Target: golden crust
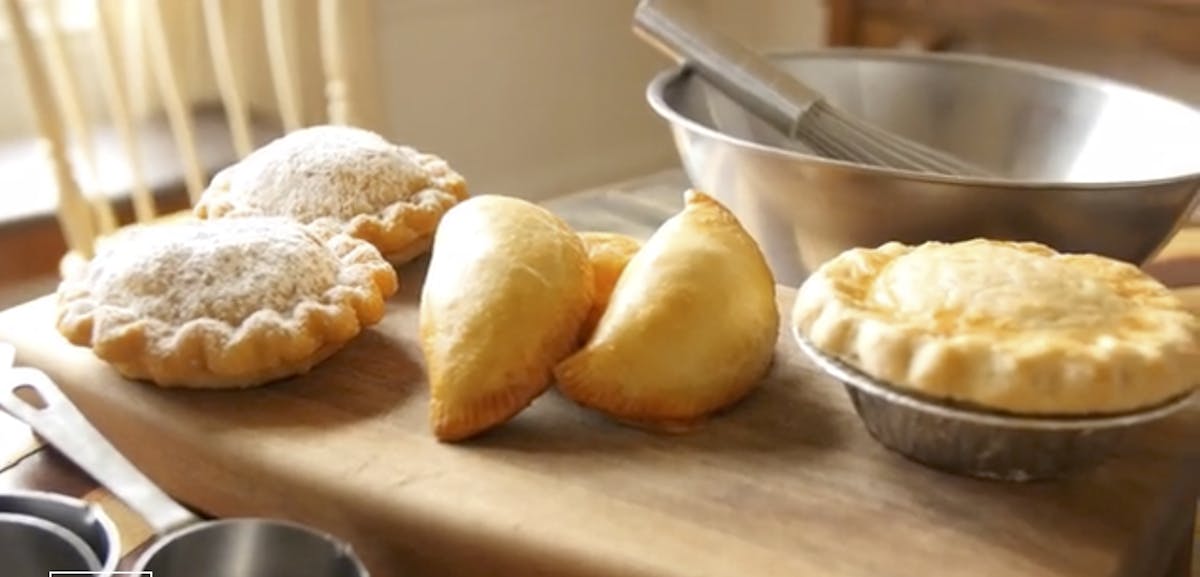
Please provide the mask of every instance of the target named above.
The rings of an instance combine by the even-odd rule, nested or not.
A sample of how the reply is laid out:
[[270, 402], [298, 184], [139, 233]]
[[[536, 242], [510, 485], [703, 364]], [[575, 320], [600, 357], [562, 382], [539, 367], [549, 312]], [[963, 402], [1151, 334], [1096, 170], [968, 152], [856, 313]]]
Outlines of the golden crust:
[[577, 346], [579, 330], [592, 303], [593, 287], [592, 271], [581, 239], [560, 219], [541, 207], [522, 200], [497, 196], [479, 196], [465, 201], [448, 212], [436, 234], [420, 304], [420, 338], [431, 386], [430, 422], [436, 437], [444, 441], [465, 439], [506, 421], [529, 404], [550, 385], [552, 366]]
[[57, 328], [73, 344], [88, 347], [128, 378], [146, 380], [165, 387], [238, 388], [254, 386], [304, 372], [338, 350], [364, 327], [378, 322], [384, 314], [384, 299], [398, 290], [394, 269], [368, 243], [282, 218], [246, 218], [212, 222], [188, 221], [135, 229], [121, 233], [104, 244], [93, 259], [67, 276], [59, 286]]
[[773, 357], [779, 323], [774, 280], [759, 247], [730, 212], [712, 198], [696, 191], [687, 191], [684, 211], [665, 222], [631, 259], [615, 285], [608, 307], [586, 345], [555, 368], [560, 390], [575, 401], [626, 422], [672, 429], [700, 420], [746, 396], [767, 372]]
[[1041, 244], [977, 239], [958, 243], [927, 243], [914, 247], [892, 242], [874, 249], [851, 249], [820, 267], [800, 288], [793, 312], [793, 323], [814, 346], [893, 386], [937, 398], [1023, 414], [1084, 414], [1125, 412], [1161, 403], [1194, 388], [1200, 380], [1200, 324], [1167, 289], [1132, 265], [1095, 255], [1060, 254]]
[[629, 261], [642, 246], [642, 241], [623, 234], [607, 232], [581, 232], [580, 236], [584, 243], [593, 269], [594, 288], [594, 301], [581, 333], [581, 339], [584, 343], [590, 336], [607, 306], [613, 289]]
[[424, 253], [444, 212], [469, 196], [465, 180], [441, 158], [406, 147], [393, 145], [378, 135], [362, 129], [342, 126], [317, 126], [294, 131], [270, 143], [216, 174], [193, 211], [198, 218], [205, 219], [254, 215], [291, 217], [306, 223], [325, 221], [335, 223], [343, 233], [372, 243], [391, 262], [398, 265]]

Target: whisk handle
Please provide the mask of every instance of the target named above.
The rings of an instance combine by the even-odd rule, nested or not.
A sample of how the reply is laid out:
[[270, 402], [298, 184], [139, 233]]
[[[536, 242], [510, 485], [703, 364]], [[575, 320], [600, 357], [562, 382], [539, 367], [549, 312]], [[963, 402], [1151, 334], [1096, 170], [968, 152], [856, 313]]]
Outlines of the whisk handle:
[[642, 0], [635, 9], [633, 29], [643, 39], [679, 63], [686, 64], [733, 100], [790, 137], [794, 137], [799, 121], [821, 97], [756, 53], [701, 20], [678, 0]]

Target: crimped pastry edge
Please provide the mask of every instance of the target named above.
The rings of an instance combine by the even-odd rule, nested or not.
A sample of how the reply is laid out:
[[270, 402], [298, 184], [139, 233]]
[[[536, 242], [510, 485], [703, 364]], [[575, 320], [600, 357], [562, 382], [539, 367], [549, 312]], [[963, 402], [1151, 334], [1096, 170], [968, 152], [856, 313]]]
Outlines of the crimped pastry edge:
[[84, 268], [62, 282], [59, 289], [56, 328], [73, 344], [92, 348], [97, 357], [107, 362], [126, 378], [148, 381], [164, 387], [203, 388], [247, 388], [305, 372], [341, 348], [364, 327], [380, 322], [385, 311], [385, 299], [396, 292], [399, 282], [393, 267], [368, 243], [318, 227], [304, 227], [334, 253], [342, 263], [337, 285], [322, 294], [319, 302], [304, 301], [285, 314], [271, 310], [259, 310], [236, 326], [211, 318], [194, 319], [180, 325], [140, 315], [130, 308], [97, 302], [83, 277]]
[[442, 442], [453, 442], [465, 440], [485, 432], [510, 420], [525, 409], [551, 386], [551, 380], [548, 375], [540, 376], [531, 374], [516, 380], [507, 388], [492, 391], [467, 405], [456, 406], [436, 397], [430, 397], [429, 418], [431, 428], [436, 438]]
[[[1144, 340], [1077, 347], [1055, 347], [1040, 354], [1016, 358], [1003, 356], [1003, 343], [998, 344], [989, 336], [969, 335], [938, 336], [910, 326], [886, 322], [865, 313], [855, 303], [844, 284], [834, 277], [844, 274], [878, 275], [891, 261], [920, 247], [890, 242], [875, 248], [850, 249], [819, 267], [800, 287], [792, 311], [792, 323], [814, 347], [896, 388], [1009, 413], [1033, 415], [1097, 415], [1127, 412], [1153, 406], [1192, 390], [1200, 383], [1200, 324], [1168, 290], [1130, 264], [1091, 255], [1067, 255], [1035, 242], [1006, 242], [1032, 252], [1068, 257], [1077, 256], [1100, 259], [1133, 282], [1156, 288], [1154, 296], [1142, 302], [1172, 322], [1159, 328], [1156, 346], [1147, 351]], [[948, 384], [942, 375], [972, 363], [986, 363], [985, 379], [963, 379]], [[1096, 374], [1074, 369], [1088, 365], [1111, 378], [1096, 378]], [[978, 239], [963, 242], [1004, 242]]]
[[669, 395], [645, 395], [636, 397], [622, 394], [619, 384], [597, 371], [591, 371], [590, 358], [583, 354], [570, 356], [556, 366], [554, 371], [558, 390], [575, 403], [606, 415], [620, 422], [647, 429], [663, 432], [685, 431], [712, 416], [736, 404], [753, 392], [769, 372], [774, 362], [774, 348], [770, 353], [746, 363], [745, 378], [722, 390], [720, 395], [712, 395], [702, 398], [692, 397], [682, 401]]

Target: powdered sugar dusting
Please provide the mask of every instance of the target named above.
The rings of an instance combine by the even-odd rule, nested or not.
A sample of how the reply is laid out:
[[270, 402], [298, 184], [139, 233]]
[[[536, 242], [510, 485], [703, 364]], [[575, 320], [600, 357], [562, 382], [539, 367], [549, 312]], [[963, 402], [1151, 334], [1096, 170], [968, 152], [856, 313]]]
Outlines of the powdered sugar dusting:
[[99, 301], [128, 308], [141, 315], [179, 323], [205, 317], [237, 325], [255, 312], [264, 309], [286, 312], [305, 300], [317, 299], [338, 281], [339, 261], [323, 242], [298, 223], [289, 219], [254, 217], [147, 227], [105, 247], [88, 266], [89, 283]]
[[344, 126], [315, 126], [292, 132], [255, 151], [215, 181], [227, 180], [219, 184], [238, 197], [236, 213], [288, 216], [307, 222], [326, 217], [345, 220], [360, 214], [373, 213], [429, 187], [429, 176], [421, 164], [421, 154], [412, 149], [394, 145], [370, 131]]

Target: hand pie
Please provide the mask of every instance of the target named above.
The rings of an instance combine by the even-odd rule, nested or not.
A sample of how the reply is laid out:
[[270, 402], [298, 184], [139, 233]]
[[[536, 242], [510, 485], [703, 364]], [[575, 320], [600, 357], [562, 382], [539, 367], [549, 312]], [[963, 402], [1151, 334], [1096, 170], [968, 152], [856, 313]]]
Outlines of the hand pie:
[[628, 262], [641, 247], [641, 241], [623, 234], [606, 232], [583, 232], [579, 235], [584, 242], [593, 271], [594, 285], [594, 301], [580, 334], [584, 343], [593, 331], [608, 304], [612, 290]]
[[545, 209], [520, 199], [497, 196], [479, 196], [466, 201], [448, 212], [436, 234], [420, 305], [420, 338], [431, 386], [430, 420], [435, 435], [442, 440], [461, 440], [510, 419], [549, 386], [553, 366], [576, 347], [579, 331], [591, 305], [593, 289], [592, 271], [582, 241], [565, 223]]
[[1040, 244], [979, 239], [956, 243], [929, 242], [915, 247], [892, 242], [873, 249], [851, 249], [820, 267], [800, 288], [792, 316], [799, 333], [817, 348], [896, 388], [929, 397], [989, 409], [1026, 414], [1090, 414], [1124, 412], [1158, 404], [1192, 389], [1200, 380], [1200, 325], [1170, 291], [1132, 265], [1095, 255], [1061, 254]]
[[631, 259], [616, 284], [607, 307], [587, 345], [555, 368], [561, 392], [577, 402], [624, 420], [661, 428], [684, 427], [742, 398], [765, 375], [773, 357], [779, 321], [773, 277], [758, 246], [727, 209], [703, 193], [687, 191], [684, 211], [665, 222]]
[[[189, 208], [161, 215], [149, 221], [126, 224], [107, 234], [96, 237], [93, 252], [103, 252], [103, 244], [119, 240], [126, 234], [133, 233], [147, 227], [161, 226], [181, 222], [191, 222], [196, 220]], [[60, 259], [58, 267], [59, 278], [65, 278], [78, 274], [80, 269], [86, 266], [90, 258], [75, 250], [70, 250]]]
[[282, 136], [217, 174], [193, 210], [200, 219], [255, 215], [291, 217], [305, 223], [324, 221], [334, 223], [345, 233], [374, 244], [388, 260], [398, 265], [424, 253], [444, 212], [468, 196], [465, 181], [440, 158], [405, 147], [393, 145], [375, 133], [354, 127], [328, 125], [305, 128]]
[[120, 233], [101, 246], [94, 258], [65, 278], [58, 291], [57, 329], [73, 344], [92, 347], [94, 353], [128, 378], [146, 380], [168, 387], [233, 388], [253, 386], [306, 371], [342, 347], [365, 326], [378, 322], [384, 313], [384, 299], [398, 290], [395, 272], [372, 245], [339, 233], [305, 226], [291, 219], [257, 217], [206, 222], [188, 221], [139, 228]]

